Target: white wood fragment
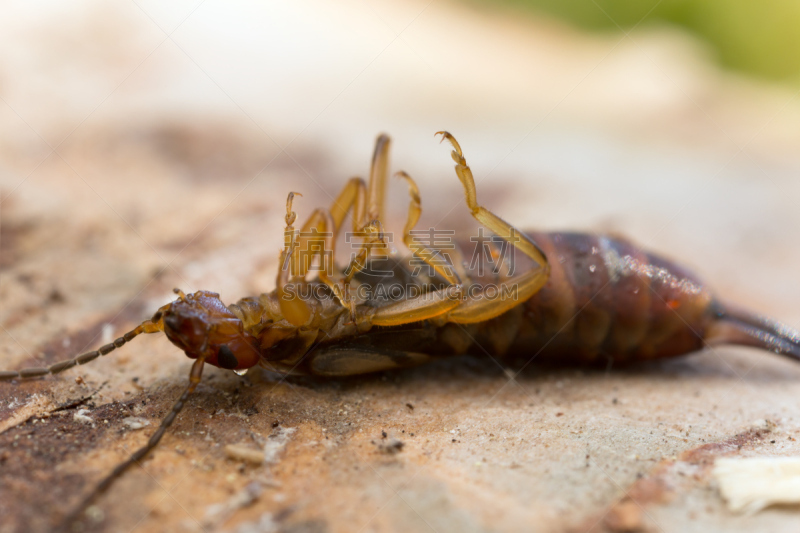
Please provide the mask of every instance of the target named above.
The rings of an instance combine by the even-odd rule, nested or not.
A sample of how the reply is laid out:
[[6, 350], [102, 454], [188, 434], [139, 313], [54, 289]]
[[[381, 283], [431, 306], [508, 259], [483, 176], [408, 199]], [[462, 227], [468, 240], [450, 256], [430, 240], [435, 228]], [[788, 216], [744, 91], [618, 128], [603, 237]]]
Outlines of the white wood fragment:
[[140, 417], [128, 417], [122, 420], [123, 424], [127, 426], [130, 430], [138, 430], [150, 425], [150, 421], [144, 418]]
[[268, 438], [263, 449], [264, 461], [268, 463], [274, 463], [278, 462], [279, 455], [283, 450], [289, 441], [291, 436], [296, 430], [296, 428], [286, 428], [279, 426], [274, 429], [272, 433]]
[[263, 450], [244, 444], [233, 444], [224, 446], [224, 452], [228, 458], [248, 462], [254, 464], [259, 464], [263, 463], [265, 459]]
[[87, 414], [91, 411], [84, 409], [79, 409], [74, 415], [74, 419], [77, 421], [88, 424], [93, 423], [93, 419]]
[[761, 458], [720, 458], [716, 460], [712, 474], [716, 478], [720, 492], [731, 510], [737, 512], [754, 513], [773, 504], [793, 504], [800, 503], [800, 458], [792, 457], [765, 457]]

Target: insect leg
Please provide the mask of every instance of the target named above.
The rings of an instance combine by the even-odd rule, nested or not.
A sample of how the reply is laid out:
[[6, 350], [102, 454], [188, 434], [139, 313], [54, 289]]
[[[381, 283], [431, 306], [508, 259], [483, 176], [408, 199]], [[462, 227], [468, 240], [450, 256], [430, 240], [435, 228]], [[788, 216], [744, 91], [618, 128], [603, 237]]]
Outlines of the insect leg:
[[450, 286], [445, 288], [423, 294], [417, 297], [398, 301], [378, 308], [371, 312], [371, 315], [367, 317], [367, 321], [373, 325], [384, 326], [392, 326], [406, 324], [437, 317], [446, 313], [456, 307], [462, 302], [460, 287]]
[[387, 178], [390, 138], [385, 134], [381, 134], [377, 139], [371, 167], [368, 194], [368, 201], [367, 210], [368, 220], [383, 220], [385, 192], [385, 186]]
[[448, 260], [423, 244], [415, 240], [411, 232], [419, 219], [421, 212], [421, 202], [418, 189], [412, 178], [406, 174], [401, 172], [399, 176], [407, 181], [409, 185], [410, 202], [408, 216], [404, 231], [404, 241], [414, 254], [433, 268], [452, 285], [442, 289], [423, 294], [415, 298], [403, 300], [378, 308], [370, 318], [371, 324], [384, 326], [399, 325], [436, 317], [457, 309], [462, 302], [463, 290], [462, 280], [457, 271]]
[[430, 356], [422, 353], [388, 349], [371, 346], [342, 346], [321, 348], [308, 354], [313, 375], [338, 376], [347, 376], [417, 366], [430, 360]]
[[545, 283], [549, 276], [549, 266], [546, 257], [533, 240], [482, 206], [478, 205], [475, 185], [472, 173], [455, 138], [449, 132], [437, 132], [451, 143], [454, 149], [450, 154], [456, 163], [455, 170], [465, 190], [466, 202], [474, 218], [493, 232], [538, 263], [539, 267], [513, 277], [507, 281], [507, 286], [491, 292], [483, 292], [477, 295], [470, 295], [461, 305], [449, 312], [447, 321], [459, 323], [471, 323], [485, 321], [500, 315], [534, 295]]
[[386, 249], [386, 241], [381, 223], [375, 220], [355, 234], [364, 239], [360, 247], [359, 252], [354, 255], [345, 271], [344, 284], [348, 285], [355, 275], [367, 266], [367, 261], [371, 252], [375, 248], [382, 249]]
[[353, 234], [364, 239], [358, 252], [354, 255], [345, 271], [346, 275], [342, 282], [342, 291], [347, 295], [349, 283], [355, 275], [366, 266], [368, 257], [373, 249], [384, 250], [386, 246], [381, 224], [385, 194], [385, 184], [387, 179], [388, 157], [390, 142], [388, 135], [382, 134], [377, 138], [371, 166], [369, 185], [368, 188], [360, 178], [351, 178], [331, 207], [330, 211], [334, 226], [334, 237], [338, 236], [345, 217], [352, 207], [353, 211]]
[[159, 427], [144, 446], [135, 452], [124, 462], [118, 465], [102, 480], [95, 487], [83, 500], [80, 504], [67, 518], [64, 523], [65, 529], [79, 519], [81, 515], [97, 497], [107, 490], [127, 469], [143, 460], [151, 450], [155, 448], [184, 406], [188, 398], [195, 390], [201, 379], [204, 362], [204, 357], [199, 357], [193, 364], [190, 374], [189, 385], [173, 406], [170, 412], [162, 421]]
[[310, 322], [312, 318], [312, 308], [297, 294], [288, 290], [290, 273], [296, 270], [296, 259], [294, 254], [297, 236], [293, 224], [296, 219], [296, 214], [292, 209], [293, 198], [298, 193], [290, 192], [287, 198], [285, 219], [286, 225], [284, 235], [285, 245], [281, 254], [276, 286], [281, 313], [286, 320], [296, 327], [302, 326]]
[[354, 231], [360, 231], [367, 223], [366, 209], [367, 193], [367, 188], [365, 182], [360, 178], [356, 177], [350, 179], [335, 201], [331, 204], [330, 212], [335, 228], [335, 233], [337, 236], [344, 222], [346, 215], [352, 208], [353, 228]]
[[410, 201], [407, 220], [404, 229], [403, 240], [413, 254], [430, 266], [453, 286], [461, 287], [462, 281], [459, 275], [448, 258], [437, 251], [414, 239], [412, 232], [421, 215], [421, 200], [418, 187], [413, 179], [407, 174], [401, 171], [395, 175], [407, 181], [409, 188]]
[[347, 292], [347, 287], [355, 274], [364, 268], [371, 249], [375, 247], [385, 248], [386, 244], [380, 222], [376, 220], [368, 221], [366, 209], [366, 205], [369, 192], [363, 180], [359, 178], [352, 178], [347, 184], [331, 207], [330, 212], [335, 227], [334, 238], [339, 234], [346, 215], [353, 208], [353, 234], [364, 239], [358, 253], [354, 255], [345, 271], [346, 275], [343, 281], [345, 295]]
[[[354, 233], [365, 233], [369, 242], [362, 243], [361, 263], [366, 262], [366, 253], [376, 240], [379, 244], [383, 242], [382, 231], [374, 224], [367, 224], [366, 207], [369, 193], [363, 179], [352, 177], [332, 205], [330, 210], [318, 209], [311, 214], [297, 236], [292, 225], [296, 217], [291, 209], [292, 193], [287, 201], [287, 213], [286, 244], [277, 283], [281, 296], [281, 301], [292, 300], [297, 302], [281, 303], [281, 307], [299, 306], [301, 311], [294, 313], [289, 311], [290, 315], [297, 315], [295, 325], [305, 324], [310, 316], [310, 310], [305, 303], [300, 303], [300, 299], [289, 294], [284, 289], [289, 282], [289, 274], [296, 278], [304, 278], [311, 267], [314, 257], [318, 255], [321, 261], [320, 280], [330, 288], [342, 305], [347, 306], [347, 287], [352, 276], [358, 271], [352, 267], [358, 262], [355, 258], [348, 270], [351, 274], [339, 283], [331, 279], [330, 274], [333, 269], [335, 258], [335, 242], [347, 213], [353, 210], [353, 225]], [[385, 160], [386, 156], [376, 156], [374, 160]], [[372, 172], [378, 177], [381, 172]], [[291, 318], [287, 318], [294, 324]]]
[[296, 271], [291, 272], [293, 276], [303, 279], [312, 267], [314, 257], [319, 256], [320, 260], [320, 278], [326, 285], [330, 283], [329, 275], [333, 270], [333, 255], [335, 248], [335, 231], [334, 222], [329, 209], [318, 208], [314, 210], [302, 228], [296, 242], [293, 253]]
[[387, 179], [390, 139], [386, 134], [382, 134], [377, 138], [370, 171], [369, 187], [366, 191], [366, 217], [359, 221], [354, 215], [354, 233], [364, 238], [360, 250], [352, 259], [346, 271], [345, 285], [349, 285], [354, 275], [365, 268], [370, 254], [373, 250], [384, 250], [388, 247], [380, 224], [383, 219], [385, 196], [385, 187]]
[[291, 261], [282, 261], [281, 270], [278, 279], [278, 285], [283, 288], [289, 282], [287, 270], [291, 270], [291, 274], [297, 279], [304, 278], [312, 266], [315, 255], [320, 257], [320, 262], [318, 275], [321, 281], [329, 287], [342, 305], [347, 305], [343, 285], [335, 281], [330, 277], [334, 267], [336, 229], [330, 210], [318, 208], [311, 214], [292, 244]]

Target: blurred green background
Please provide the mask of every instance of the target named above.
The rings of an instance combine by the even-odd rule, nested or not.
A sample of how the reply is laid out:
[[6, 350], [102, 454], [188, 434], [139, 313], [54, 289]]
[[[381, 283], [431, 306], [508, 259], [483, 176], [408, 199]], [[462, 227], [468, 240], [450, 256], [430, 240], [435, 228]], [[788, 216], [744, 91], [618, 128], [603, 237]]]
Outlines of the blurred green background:
[[721, 65], [758, 77], [795, 83], [800, 82], [800, 0], [493, 0], [479, 0], [495, 6], [513, 6], [551, 15], [568, 21], [584, 29], [603, 31], [646, 27], [655, 24], [672, 24], [684, 28], [706, 43]]

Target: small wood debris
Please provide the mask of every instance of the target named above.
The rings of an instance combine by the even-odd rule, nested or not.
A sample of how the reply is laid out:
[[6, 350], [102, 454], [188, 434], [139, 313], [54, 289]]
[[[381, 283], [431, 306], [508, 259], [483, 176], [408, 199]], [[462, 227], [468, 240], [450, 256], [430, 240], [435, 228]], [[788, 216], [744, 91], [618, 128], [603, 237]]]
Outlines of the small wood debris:
[[128, 429], [135, 430], [141, 429], [145, 427], [150, 425], [150, 421], [144, 418], [140, 417], [128, 417], [122, 420], [122, 422]]
[[233, 444], [224, 446], [224, 453], [230, 459], [242, 461], [258, 465], [262, 464], [265, 460], [264, 450], [256, 448], [249, 444]]
[[780, 504], [800, 504], [800, 458], [792, 457], [753, 457], [751, 458], [720, 458], [716, 460], [712, 473], [717, 481], [721, 495], [727, 502], [729, 509], [736, 512], [754, 513], [771, 505]]
[[94, 422], [92, 418], [88, 415], [91, 411], [84, 409], [79, 409], [74, 415], [75, 420], [83, 423], [90, 424]]
[[253, 444], [247, 443], [242, 443], [226, 445], [224, 451], [227, 457], [231, 459], [243, 461], [259, 465], [263, 463], [274, 463], [278, 462], [279, 456], [289, 441], [291, 435], [297, 430], [294, 428], [285, 428], [277, 425], [267, 439], [262, 448], [256, 448]]

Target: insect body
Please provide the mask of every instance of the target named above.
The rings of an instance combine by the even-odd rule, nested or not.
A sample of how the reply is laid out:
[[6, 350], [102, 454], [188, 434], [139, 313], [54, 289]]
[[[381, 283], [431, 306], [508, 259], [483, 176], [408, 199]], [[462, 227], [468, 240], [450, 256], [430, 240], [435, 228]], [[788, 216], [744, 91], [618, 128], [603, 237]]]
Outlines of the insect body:
[[[388, 246], [382, 222], [389, 142], [385, 134], [378, 137], [368, 185], [358, 177], [350, 180], [330, 209], [316, 209], [302, 227], [294, 229], [293, 192], [287, 200], [285, 242], [275, 290], [225, 306], [214, 292], [179, 293], [179, 298], [158, 310], [153, 317], [107, 346], [49, 367], [0, 372], [0, 381], [55, 374], [108, 353], [143, 333], [162, 332], [194, 361], [187, 388], [145, 446], [105, 478], [77, 509], [81, 511], [125, 470], [148, 454], [157, 444], [200, 381], [205, 363], [240, 372], [259, 365], [281, 372], [333, 376], [351, 375], [419, 365], [435, 356], [486, 351], [492, 355], [583, 362], [630, 361], [687, 354], [709, 344], [728, 343], [755, 346], [800, 359], [800, 333], [774, 321], [739, 311], [720, 303], [699, 280], [675, 264], [616, 238], [573, 233], [523, 233], [478, 204], [474, 180], [458, 143], [448, 132], [441, 133], [453, 146], [452, 155], [471, 215], [498, 237], [486, 246], [492, 258], [513, 247], [516, 253], [513, 272], [500, 269], [484, 272], [465, 260], [464, 247], [455, 246], [449, 257], [415, 237], [414, 229], [422, 210], [417, 186], [407, 174], [398, 173], [409, 185], [410, 203], [402, 239], [413, 253], [412, 260], [430, 270], [427, 276], [411, 271], [412, 264], [378, 257]], [[307, 280], [313, 261], [326, 265], [347, 215], [352, 212], [353, 232], [363, 240], [357, 253], [345, 270], [322, 268], [314, 279]], [[379, 289], [392, 286], [405, 288], [400, 298], [378, 297]], [[371, 267], [383, 266], [381, 275], [369, 275]]]

